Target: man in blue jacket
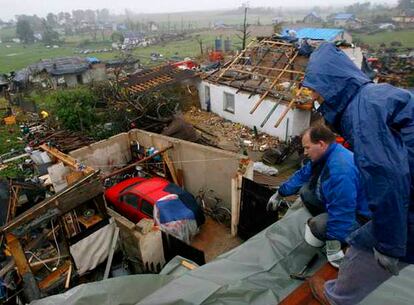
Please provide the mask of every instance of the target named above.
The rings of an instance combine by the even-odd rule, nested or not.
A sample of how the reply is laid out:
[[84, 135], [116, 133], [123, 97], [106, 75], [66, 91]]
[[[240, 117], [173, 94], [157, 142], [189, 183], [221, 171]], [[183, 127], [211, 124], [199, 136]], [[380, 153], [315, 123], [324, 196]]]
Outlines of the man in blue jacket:
[[303, 85], [313, 91], [320, 104], [319, 111], [328, 123], [336, 129], [350, 144], [354, 152], [355, 161], [361, 173], [364, 190], [372, 215], [372, 220], [351, 235], [349, 241], [351, 245], [345, 256], [344, 262], [340, 267], [337, 279], [326, 283], [317, 278], [310, 282], [313, 293], [322, 304], [334, 304], [338, 305], [357, 304], [382, 283], [400, 271], [407, 263], [414, 263], [414, 98], [408, 91], [385, 84], [374, 84], [354, 64], [343, 52], [332, 44], [327, 43], [320, 46], [310, 57]]
[[360, 182], [360, 175], [354, 163], [353, 153], [335, 142], [336, 138], [334, 133], [324, 125], [316, 125], [305, 131], [302, 138], [302, 143], [305, 155], [311, 160], [280, 186], [277, 192], [269, 199], [268, 208], [275, 209], [280, 202], [281, 197], [289, 196], [299, 192], [303, 203], [314, 217], [309, 220], [308, 224], [313, 237], [321, 244], [326, 241], [327, 255], [329, 262], [337, 268], [344, 255], [341, 248], [349, 234], [362, 224], [370, 215]]

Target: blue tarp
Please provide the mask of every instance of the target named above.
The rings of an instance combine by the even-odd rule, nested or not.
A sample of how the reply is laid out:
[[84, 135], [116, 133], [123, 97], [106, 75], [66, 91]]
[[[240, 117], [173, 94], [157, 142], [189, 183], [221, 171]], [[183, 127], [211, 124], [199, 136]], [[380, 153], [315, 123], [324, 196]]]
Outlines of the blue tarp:
[[99, 63], [101, 62], [98, 58], [94, 57], [86, 57], [86, 61], [87, 61], [91, 64]]
[[158, 201], [156, 204], [159, 210], [160, 216], [160, 222], [163, 224], [174, 221], [181, 220], [191, 220], [195, 219], [194, 213], [184, 205], [184, 204], [181, 200], [177, 198], [178, 199], [166, 200]]

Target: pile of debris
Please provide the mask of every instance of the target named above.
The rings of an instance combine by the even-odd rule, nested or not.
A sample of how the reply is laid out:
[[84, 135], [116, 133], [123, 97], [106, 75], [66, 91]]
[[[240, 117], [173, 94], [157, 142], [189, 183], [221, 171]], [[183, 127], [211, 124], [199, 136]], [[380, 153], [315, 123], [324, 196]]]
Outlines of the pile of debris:
[[266, 149], [279, 146], [280, 142], [278, 138], [268, 135], [264, 133], [260, 133], [243, 125], [226, 120], [215, 114], [210, 112], [203, 111], [193, 106], [189, 111], [185, 113], [185, 119], [193, 125], [198, 130], [210, 137], [216, 138], [218, 147], [234, 151], [238, 151], [241, 149], [245, 150], [247, 148], [252, 151], [265, 151]]
[[65, 153], [75, 150], [81, 147], [86, 146], [94, 142], [94, 140], [90, 137], [88, 137], [78, 132], [74, 132], [65, 130], [56, 130], [49, 127], [45, 124], [26, 125], [22, 128], [28, 142], [28, 145], [35, 148], [42, 144], [47, 143]]
[[406, 88], [410, 88], [414, 87], [414, 50], [405, 54], [398, 54], [394, 52], [385, 52], [378, 54], [374, 57], [372, 57], [368, 60], [372, 63], [371, 64], [378, 72], [378, 82], [384, 82], [389, 83], [395, 86]]
[[108, 257], [111, 247], [112, 236], [114, 236], [115, 226], [110, 220], [107, 214], [105, 203], [102, 197], [103, 189], [97, 172], [93, 169], [78, 163], [74, 159], [47, 145], [41, 145], [40, 150], [31, 152], [30, 156], [35, 163], [37, 175], [28, 181], [12, 180], [0, 184], [2, 193], [10, 192], [2, 206], [4, 211], [1, 226], [1, 246], [5, 254], [0, 261], [0, 274], [7, 298], [12, 303], [17, 301], [17, 294], [20, 301], [27, 302], [55, 293], [71, 286]]

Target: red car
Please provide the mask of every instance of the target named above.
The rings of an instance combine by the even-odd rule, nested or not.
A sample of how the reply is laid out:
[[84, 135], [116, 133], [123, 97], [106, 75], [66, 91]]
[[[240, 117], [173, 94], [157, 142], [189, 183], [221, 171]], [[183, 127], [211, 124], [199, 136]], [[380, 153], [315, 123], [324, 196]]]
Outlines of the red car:
[[204, 222], [204, 216], [201, 208], [197, 203], [194, 197], [189, 193], [182, 189], [178, 186], [162, 178], [157, 177], [149, 178], [143, 178], [138, 177], [125, 180], [109, 188], [105, 192], [105, 196], [107, 203], [123, 216], [136, 223], [144, 218], [151, 219], [153, 218], [153, 208], [157, 201], [164, 197], [172, 194], [176, 194], [183, 204], [194, 213], [198, 227]]

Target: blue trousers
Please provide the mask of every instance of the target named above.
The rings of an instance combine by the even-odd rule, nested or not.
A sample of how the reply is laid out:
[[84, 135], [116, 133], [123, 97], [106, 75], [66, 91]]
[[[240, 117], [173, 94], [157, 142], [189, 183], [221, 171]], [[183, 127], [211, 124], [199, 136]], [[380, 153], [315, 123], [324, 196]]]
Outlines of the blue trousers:
[[[357, 304], [384, 282], [392, 276], [389, 272], [384, 269], [375, 261], [373, 251], [357, 248], [355, 246], [351, 246], [346, 252], [344, 260], [340, 265], [337, 279], [325, 282], [325, 294], [332, 305], [355, 305]], [[400, 263], [400, 269], [402, 269], [408, 265], [404, 263]]]

